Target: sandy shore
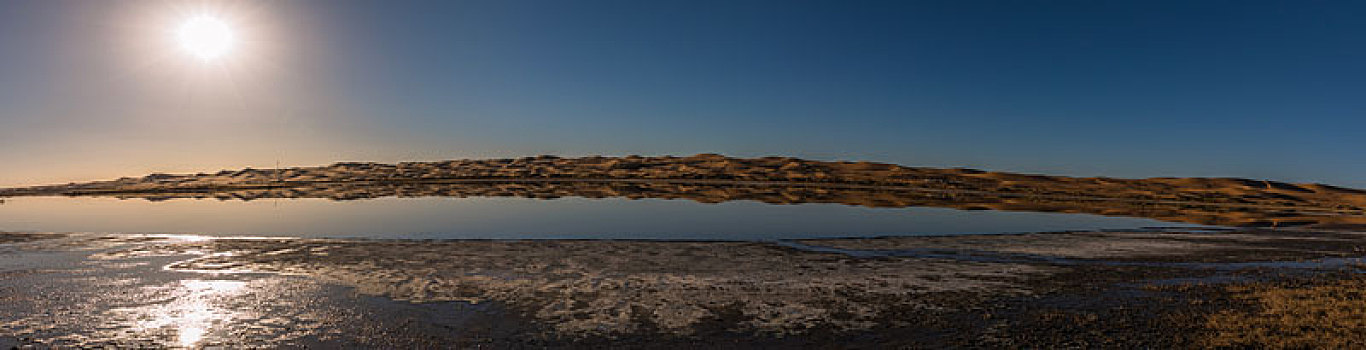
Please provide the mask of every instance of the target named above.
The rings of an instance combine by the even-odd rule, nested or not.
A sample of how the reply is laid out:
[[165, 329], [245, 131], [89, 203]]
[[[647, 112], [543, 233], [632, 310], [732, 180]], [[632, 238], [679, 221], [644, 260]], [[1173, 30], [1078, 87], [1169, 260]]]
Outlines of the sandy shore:
[[[1366, 334], [1339, 328], [1298, 327], [1270, 334], [1260, 329], [1349, 322], [1364, 310], [1360, 298], [1340, 297], [1360, 282], [1364, 242], [1359, 232], [1243, 230], [1231, 232], [1142, 231], [747, 242], [594, 241], [425, 241], [277, 239], [208, 239], [195, 237], [82, 234], [2, 234], [0, 244], [0, 345], [71, 346], [263, 346], [447, 347], [712, 346], [746, 348], [758, 346], [923, 347], [1199, 347], [1255, 344], [1363, 344]], [[1311, 317], [1315, 306], [1337, 321]], [[1288, 301], [1308, 308], [1286, 308]]]

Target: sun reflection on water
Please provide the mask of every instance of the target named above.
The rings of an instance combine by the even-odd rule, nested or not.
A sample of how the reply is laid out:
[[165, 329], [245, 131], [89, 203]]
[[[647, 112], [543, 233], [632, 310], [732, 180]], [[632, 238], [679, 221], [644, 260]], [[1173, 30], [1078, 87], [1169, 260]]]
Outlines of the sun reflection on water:
[[160, 305], [153, 310], [148, 310], [151, 314], [148, 320], [140, 324], [140, 328], [147, 330], [172, 330], [176, 335], [175, 345], [182, 347], [192, 347], [201, 342], [216, 327], [230, 322], [237, 315], [231, 310], [222, 308], [217, 305], [216, 300], [235, 296], [243, 290], [245, 282], [232, 280], [186, 280], [179, 283], [180, 294], [170, 303]]

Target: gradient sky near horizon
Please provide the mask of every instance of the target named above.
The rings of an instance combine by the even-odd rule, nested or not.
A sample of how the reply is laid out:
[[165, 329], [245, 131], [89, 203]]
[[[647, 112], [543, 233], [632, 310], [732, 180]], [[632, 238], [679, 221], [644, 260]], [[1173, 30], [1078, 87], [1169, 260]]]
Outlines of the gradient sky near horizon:
[[[707, 152], [738, 156], [786, 155], [826, 160], [870, 160], [916, 166], [957, 167], [1081, 176], [1229, 176], [1366, 186], [1366, 3], [1350, 1], [499, 1], [130, 1], [0, 0], [0, 186], [81, 181], [159, 172], [210, 172], [225, 168], [318, 165], [339, 161], [398, 161], [538, 155], [687, 155]], [[240, 41], [230, 54], [208, 64], [182, 53], [172, 36], [178, 24], [200, 11], [212, 13], [230, 24]]]

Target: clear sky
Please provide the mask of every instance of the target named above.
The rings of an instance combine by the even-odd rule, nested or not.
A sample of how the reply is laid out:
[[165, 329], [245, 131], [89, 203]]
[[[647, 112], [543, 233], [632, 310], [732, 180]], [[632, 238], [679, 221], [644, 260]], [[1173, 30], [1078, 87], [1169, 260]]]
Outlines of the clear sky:
[[[207, 172], [228, 168], [326, 164], [337, 161], [392, 161], [535, 155], [686, 155], [709, 152], [738, 156], [786, 155], [828, 160], [872, 160], [916, 166], [962, 167], [1081, 176], [1231, 176], [1366, 186], [1366, 1], [744, 1], [224, 1], [220, 2], [0, 0], [0, 186], [98, 179], [158, 172]], [[238, 45], [211, 63], [188, 55], [176, 43], [176, 28], [199, 12], [211, 14], [231, 27]]]

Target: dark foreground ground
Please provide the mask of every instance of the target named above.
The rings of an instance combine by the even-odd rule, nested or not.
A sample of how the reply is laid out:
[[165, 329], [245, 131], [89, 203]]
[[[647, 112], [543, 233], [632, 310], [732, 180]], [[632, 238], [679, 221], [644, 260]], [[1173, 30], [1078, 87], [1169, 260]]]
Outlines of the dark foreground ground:
[[0, 348], [105, 347], [547, 348], [568, 347], [674, 348], [681, 347], [748, 348], [804, 347], [823, 348], [1195, 348], [1224, 347], [1359, 348], [1366, 345], [1365, 233], [1274, 230], [1180, 231], [1155, 229], [1144, 231], [814, 240], [767, 242], [551, 241], [405, 241], [277, 239], [207, 239], [200, 237], [96, 234], [0, 234]]

